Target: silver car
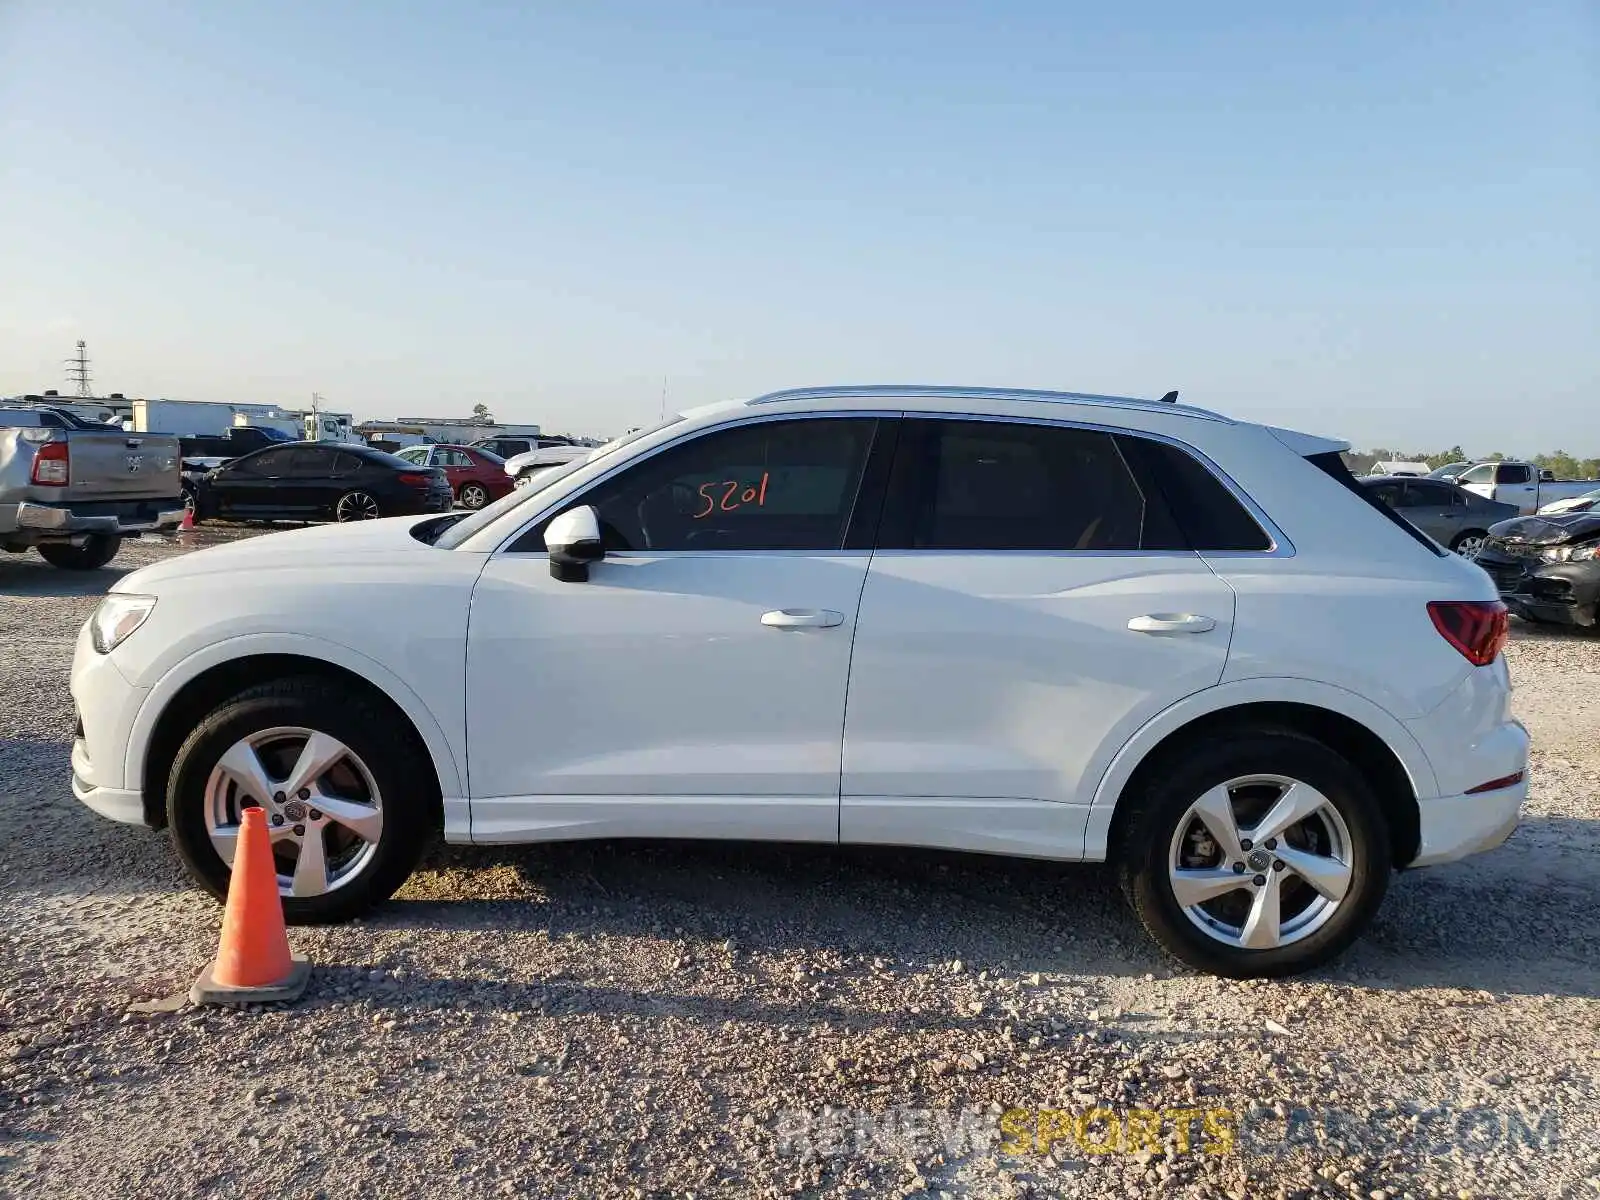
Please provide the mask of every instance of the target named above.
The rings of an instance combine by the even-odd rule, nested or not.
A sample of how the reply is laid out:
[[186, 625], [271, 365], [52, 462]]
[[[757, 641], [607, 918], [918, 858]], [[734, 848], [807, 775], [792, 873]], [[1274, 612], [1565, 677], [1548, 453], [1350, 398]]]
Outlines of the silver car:
[[1379, 500], [1395, 510], [1410, 523], [1442, 545], [1469, 559], [1476, 557], [1490, 526], [1520, 515], [1517, 506], [1488, 499], [1441, 479], [1398, 477], [1365, 478], [1360, 481]]

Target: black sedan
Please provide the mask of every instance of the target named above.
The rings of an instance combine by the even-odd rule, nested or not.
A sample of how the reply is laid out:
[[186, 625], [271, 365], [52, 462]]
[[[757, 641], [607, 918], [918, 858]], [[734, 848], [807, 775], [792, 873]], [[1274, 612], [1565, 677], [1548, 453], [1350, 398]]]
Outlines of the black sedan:
[[443, 470], [423, 468], [367, 446], [303, 442], [271, 447], [238, 457], [205, 474], [195, 484], [195, 519], [345, 521], [450, 511], [453, 503], [452, 489]]

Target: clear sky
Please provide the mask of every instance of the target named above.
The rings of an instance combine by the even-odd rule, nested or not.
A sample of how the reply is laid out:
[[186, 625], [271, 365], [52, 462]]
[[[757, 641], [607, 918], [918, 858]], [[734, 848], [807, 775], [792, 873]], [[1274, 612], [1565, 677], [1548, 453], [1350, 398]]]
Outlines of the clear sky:
[[657, 416], [664, 376], [672, 408], [795, 384], [894, 381], [1012, 384], [1151, 395], [1176, 387], [1192, 403], [1375, 444], [1600, 454], [1600, 4], [1595, 0], [1197, 4], [1189, 0], [805, 3], [405, 0], [0, 0], [0, 394], [65, 385], [60, 362], [86, 337], [101, 390], [190, 399], [307, 402], [312, 389], [360, 417], [463, 414], [482, 400], [502, 419], [607, 435]]

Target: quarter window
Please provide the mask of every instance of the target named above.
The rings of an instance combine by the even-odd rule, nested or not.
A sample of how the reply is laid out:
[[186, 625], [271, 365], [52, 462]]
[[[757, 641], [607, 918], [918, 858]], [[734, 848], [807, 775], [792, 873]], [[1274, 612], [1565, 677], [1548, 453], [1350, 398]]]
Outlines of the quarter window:
[[833, 551], [842, 548], [877, 422], [870, 418], [814, 418], [760, 422], [709, 433], [656, 454], [587, 492], [578, 500], [597, 509], [607, 549], [665, 551], [761, 550]]

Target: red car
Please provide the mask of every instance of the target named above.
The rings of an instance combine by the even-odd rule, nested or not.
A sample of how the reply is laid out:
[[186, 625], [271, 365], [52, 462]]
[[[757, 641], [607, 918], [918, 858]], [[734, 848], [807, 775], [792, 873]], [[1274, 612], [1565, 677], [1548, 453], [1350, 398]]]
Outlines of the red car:
[[505, 471], [505, 460], [490, 451], [458, 445], [422, 445], [399, 450], [396, 456], [417, 465], [444, 469], [458, 505], [468, 509], [478, 509], [513, 490], [513, 482]]

